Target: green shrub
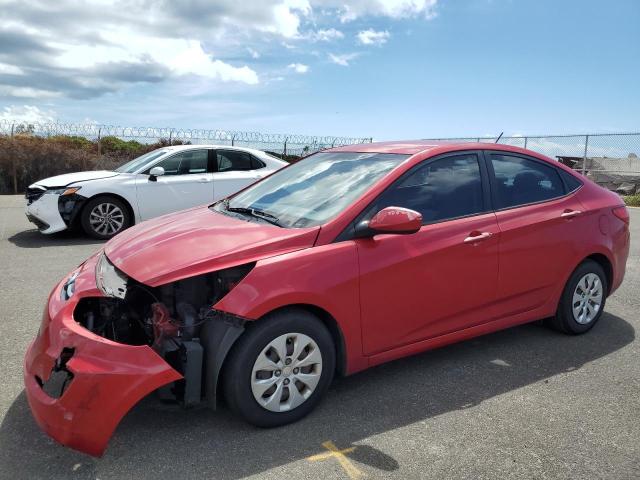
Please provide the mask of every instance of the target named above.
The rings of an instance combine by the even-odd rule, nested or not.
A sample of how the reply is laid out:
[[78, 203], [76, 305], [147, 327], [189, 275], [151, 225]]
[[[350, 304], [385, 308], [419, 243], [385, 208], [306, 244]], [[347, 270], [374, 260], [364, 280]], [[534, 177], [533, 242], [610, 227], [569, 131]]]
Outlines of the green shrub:
[[640, 207], [640, 194], [637, 194], [633, 195], [625, 196], [621, 197], [624, 199], [626, 205], [629, 206]]

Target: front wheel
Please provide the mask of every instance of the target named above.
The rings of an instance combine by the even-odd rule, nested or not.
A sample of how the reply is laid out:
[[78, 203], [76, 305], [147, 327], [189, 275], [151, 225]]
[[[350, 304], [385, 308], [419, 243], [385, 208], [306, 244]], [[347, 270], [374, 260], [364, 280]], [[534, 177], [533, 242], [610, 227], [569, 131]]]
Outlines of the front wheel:
[[569, 279], [563, 292], [555, 317], [548, 319], [547, 324], [558, 331], [569, 334], [581, 334], [591, 329], [601, 317], [605, 305], [608, 288], [607, 278], [603, 269], [599, 264], [592, 260], [586, 260], [578, 266]]
[[249, 326], [226, 360], [223, 375], [223, 392], [230, 408], [250, 423], [262, 427], [275, 427], [296, 421], [308, 414], [318, 403], [331, 382], [335, 368], [335, 347], [330, 333], [319, 319], [305, 310], [293, 308], [271, 314]]
[[89, 200], [83, 209], [81, 216], [81, 223], [84, 231], [89, 235], [98, 239], [109, 239], [129, 227], [132, 223], [132, 219], [128, 209], [124, 202], [117, 198], [109, 196], [99, 196]]

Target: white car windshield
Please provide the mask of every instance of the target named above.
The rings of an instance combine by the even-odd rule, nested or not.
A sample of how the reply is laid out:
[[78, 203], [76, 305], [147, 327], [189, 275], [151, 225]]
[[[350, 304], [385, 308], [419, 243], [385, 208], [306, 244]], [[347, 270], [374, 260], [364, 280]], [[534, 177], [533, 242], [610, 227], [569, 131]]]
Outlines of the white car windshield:
[[123, 173], [134, 173], [142, 169], [143, 167], [167, 153], [170, 150], [160, 149], [149, 152], [126, 163], [115, 169], [116, 172]]
[[368, 188], [408, 157], [408, 155], [371, 153], [342, 152], [320, 152], [275, 173], [227, 201], [220, 202], [214, 206], [215, 210], [256, 217], [283, 227], [294, 228], [308, 227], [322, 224], [335, 217], [361, 195]]

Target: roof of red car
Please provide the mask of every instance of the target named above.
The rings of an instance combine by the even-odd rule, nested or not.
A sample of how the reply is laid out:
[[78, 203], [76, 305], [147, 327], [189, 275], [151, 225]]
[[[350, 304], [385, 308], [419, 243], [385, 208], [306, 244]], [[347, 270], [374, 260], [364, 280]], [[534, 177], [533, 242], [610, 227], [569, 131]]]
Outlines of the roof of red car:
[[437, 149], [441, 152], [450, 150], [487, 149], [495, 149], [517, 151], [524, 151], [524, 149], [503, 144], [466, 142], [439, 141], [429, 140], [407, 140], [403, 141], [394, 141], [378, 142], [343, 146], [332, 149], [334, 151], [383, 153], [404, 154], [412, 155], [430, 150]]

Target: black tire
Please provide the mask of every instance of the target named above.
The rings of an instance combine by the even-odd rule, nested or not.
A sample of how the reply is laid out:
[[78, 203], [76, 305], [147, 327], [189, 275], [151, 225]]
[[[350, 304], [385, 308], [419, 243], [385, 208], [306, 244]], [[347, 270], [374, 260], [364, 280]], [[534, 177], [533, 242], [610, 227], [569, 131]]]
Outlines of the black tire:
[[[94, 238], [104, 240], [109, 239], [131, 226], [132, 220], [129, 208], [127, 204], [114, 196], [102, 195], [90, 199], [85, 205], [81, 214], [81, 224], [83, 229], [86, 234]], [[99, 209], [101, 205], [107, 208], [113, 208], [117, 215], [112, 218], [118, 222], [123, 221], [115, 231], [112, 230], [119, 224], [115, 223], [104, 226], [96, 225], [91, 223], [92, 212], [97, 208]]]
[[[234, 346], [225, 362], [222, 378], [223, 393], [230, 409], [251, 424], [265, 428], [283, 425], [299, 420], [314, 409], [332, 381], [335, 369], [335, 347], [330, 332], [318, 318], [304, 309], [292, 308], [270, 314], [250, 325]], [[322, 358], [322, 366], [319, 380], [315, 389], [303, 403], [293, 409], [282, 412], [271, 411], [259, 404], [252, 391], [251, 383], [254, 363], [263, 350], [274, 340], [284, 334], [302, 334], [311, 338], [319, 348]]]
[[[605, 306], [608, 289], [607, 277], [602, 267], [596, 262], [592, 260], [585, 260], [574, 271], [567, 282], [563, 291], [555, 316], [546, 320], [546, 324], [550, 327], [563, 333], [575, 335], [584, 333], [590, 330], [598, 321], [602, 315]], [[579, 281], [589, 274], [593, 274], [597, 276], [601, 283], [602, 287], [602, 299], [597, 313], [594, 318], [585, 323], [579, 323], [576, 319], [573, 312], [573, 299]]]

